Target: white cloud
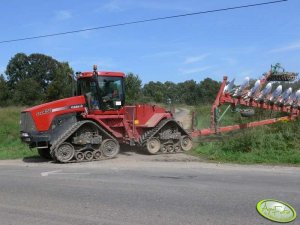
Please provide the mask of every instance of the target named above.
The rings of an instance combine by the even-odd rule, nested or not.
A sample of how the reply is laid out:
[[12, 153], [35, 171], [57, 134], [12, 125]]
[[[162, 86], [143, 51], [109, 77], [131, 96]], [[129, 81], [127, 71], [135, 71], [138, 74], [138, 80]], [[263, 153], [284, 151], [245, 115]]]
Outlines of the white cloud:
[[101, 5], [96, 11], [99, 12], [105, 11], [114, 12], [119, 12], [123, 11], [127, 8], [130, 1], [124, 0], [123, 1], [117, 0], [109, 0], [109, 1]]
[[179, 72], [183, 74], [190, 74], [199, 73], [207, 70], [213, 67], [209, 66], [205, 66], [207, 67], [200, 67], [192, 68], [188, 68], [182, 69], [184, 68], [179, 69]]
[[175, 2], [175, 1], [171, 4], [168, 2], [164, 2], [160, 0], [143, 1], [139, 0], [109, 0], [103, 4], [102, 3], [98, 9], [96, 9], [96, 12], [104, 12], [102, 11], [117, 12], [124, 11], [129, 9], [133, 9], [162, 10], [183, 11], [189, 11], [193, 10], [193, 6], [186, 6], [188, 5], [184, 3], [186, 2]]
[[270, 50], [270, 53], [276, 53], [290, 51], [296, 50], [300, 49], [300, 41], [292, 43], [291, 43], [285, 46], [278, 48], [277, 48]]
[[72, 18], [72, 14], [71, 11], [65, 10], [58, 10], [60, 11], [56, 11], [55, 14], [55, 19], [58, 20], [67, 20]]
[[180, 2], [173, 1], [171, 5], [169, 2], [165, 2], [160, 0], [152, 0], [150, 1], [139, 1], [137, 2], [137, 6], [141, 8], [159, 10], [164, 10], [183, 11], [189, 11], [194, 10], [193, 6], [189, 6], [185, 1], [178, 1]]
[[206, 58], [208, 58], [206, 57], [210, 54], [201, 54], [203, 55], [193, 56], [187, 57], [184, 62], [184, 64], [188, 64], [195, 63], [202, 61]]

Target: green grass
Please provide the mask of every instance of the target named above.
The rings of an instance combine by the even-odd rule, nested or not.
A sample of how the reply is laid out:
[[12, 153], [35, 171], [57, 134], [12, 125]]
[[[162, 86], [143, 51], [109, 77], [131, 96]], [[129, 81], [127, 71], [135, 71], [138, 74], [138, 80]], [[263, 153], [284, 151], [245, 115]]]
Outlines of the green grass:
[[[213, 141], [206, 141], [205, 138], [199, 139], [200, 143], [193, 153], [203, 158], [214, 161], [225, 162], [230, 162], [250, 164], [256, 163], [277, 164], [300, 164], [300, 120], [292, 122], [280, 122], [276, 124], [232, 132], [223, 134]], [[234, 118], [232, 113], [228, 112], [228, 116], [225, 119], [222, 125], [226, 125], [238, 123], [243, 123], [270, 117], [269, 112], [262, 112], [252, 118], [241, 118], [237, 113]], [[209, 112], [208, 108], [202, 106], [202, 109], [197, 109], [199, 113], [197, 118], [198, 122], [198, 126], [204, 124], [208, 128], [209, 117], [202, 121], [204, 114]]]
[[25, 144], [21, 143], [19, 136], [19, 126], [20, 114], [21, 108], [17, 107], [9, 107], [5, 108], [0, 108], [0, 159], [14, 159], [32, 156], [37, 155], [37, 153], [35, 150], [31, 151]]

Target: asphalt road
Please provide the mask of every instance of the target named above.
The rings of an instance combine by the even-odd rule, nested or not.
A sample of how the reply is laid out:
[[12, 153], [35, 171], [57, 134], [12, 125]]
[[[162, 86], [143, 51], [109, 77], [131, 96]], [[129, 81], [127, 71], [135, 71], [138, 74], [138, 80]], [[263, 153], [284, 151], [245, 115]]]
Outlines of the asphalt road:
[[[11, 161], [0, 161], [0, 225], [37, 225], [54, 224], [61, 225], [70, 224], [74, 225], [95, 224], [111, 225], [116, 224], [140, 225], [181, 224], [185, 225], [192, 224], [244, 225], [265, 224], [276, 224], [261, 217], [256, 211], [256, 203], [262, 199], [273, 198], [290, 203], [300, 214], [300, 168], [292, 167], [255, 166], [225, 165], [191, 161], [185, 156], [176, 156], [173, 161], [172, 156], [165, 158], [157, 156], [142, 156], [123, 153], [116, 159], [88, 163], [74, 164], [56, 164], [48, 162], [36, 162], [30, 159]], [[297, 218], [292, 224], [300, 224], [299, 218]]]

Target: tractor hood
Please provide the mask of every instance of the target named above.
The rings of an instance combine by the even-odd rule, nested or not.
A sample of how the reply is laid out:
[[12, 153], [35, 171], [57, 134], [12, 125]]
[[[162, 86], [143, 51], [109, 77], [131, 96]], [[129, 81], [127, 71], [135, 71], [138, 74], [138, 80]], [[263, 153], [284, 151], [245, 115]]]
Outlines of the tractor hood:
[[21, 114], [30, 114], [34, 122], [37, 131], [41, 132], [43, 131], [47, 131], [51, 125], [52, 121], [56, 116], [71, 113], [77, 113], [84, 112], [86, 103], [84, 96], [74, 96], [76, 97], [72, 97], [59, 100], [50, 102], [32, 107], [24, 110]]

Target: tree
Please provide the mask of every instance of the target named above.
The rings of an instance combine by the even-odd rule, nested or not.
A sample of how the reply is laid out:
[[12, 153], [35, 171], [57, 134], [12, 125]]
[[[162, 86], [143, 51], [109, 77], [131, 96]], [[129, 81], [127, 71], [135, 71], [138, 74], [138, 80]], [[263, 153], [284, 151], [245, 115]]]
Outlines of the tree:
[[9, 89], [6, 81], [3, 75], [1, 73], [0, 78], [0, 106], [6, 106], [9, 102]]
[[28, 67], [30, 66], [29, 63], [27, 55], [23, 53], [18, 53], [12, 58], [11, 58], [6, 68], [6, 70], [5, 72], [8, 78], [8, 86], [9, 84], [10, 88], [14, 88], [18, 81], [23, 80], [29, 78], [29, 74]]
[[72, 96], [72, 87], [73, 83], [72, 78], [73, 71], [69, 66], [67, 62], [62, 62], [59, 66], [53, 75], [53, 81], [49, 83], [45, 95], [45, 99], [48, 101], [52, 101], [54, 100]]
[[196, 81], [192, 80], [189, 80], [178, 84], [178, 90], [180, 90], [181, 96], [180, 94], [180, 99], [181, 103], [184, 103], [190, 105], [196, 105], [198, 99], [197, 92], [197, 85]]
[[151, 100], [155, 102], [159, 103], [166, 102], [164, 101], [168, 98], [167, 97], [165, 94], [165, 89], [164, 84], [160, 82], [156, 82], [150, 81], [149, 83], [144, 85], [143, 90], [144, 95], [150, 97]]
[[141, 88], [142, 82], [138, 75], [136, 75], [132, 73], [128, 73], [125, 78], [125, 88], [126, 98], [126, 102], [130, 104], [135, 103], [140, 99], [141, 99], [141, 95], [142, 93]]
[[41, 94], [41, 88], [39, 84], [32, 78], [30, 78], [28, 79], [20, 80], [16, 85], [14, 90], [13, 97], [13, 102], [18, 105], [20, 105], [19, 104], [28, 106], [33, 105], [34, 105], [40, 102]]
[[[9, 87], [13, 93], [15, 103], [28, 104], [32, 106], [33, 102], [38, 103], [46, 101], [50, 101], [70, 96], [72, 87], [72, 83], [69, 75], [73, 72], [68, 63], [58, 61], [49, 56], [41, 54], [32, 54], [28, 56], [23, 53], [19, 53], [10, 59], [6, 69], [6, 73], [8, 78], [8, 83]], [[36, 88], [34, 91], [25, 89], [30, 87], [30, 84]], [[36, 96], [31, 96], [34, 92]], [[20, 91], [24, 91], [23, 95]]]
[[198, 93], [199, 94], [201, 99], [202, 99], [202, 103], [210, 103], [214, 102], [215, 99], [220, 88], [221, 83], [211, 79], [212, 78], [207, 78], [200, 82], [198, 90], [199, 90]]
[[180, 102], [179, 101], [180, 92], [178, 90], [177, 84], [174, 83], [169, 81], [167, 81], [162, 85], [164, 86], [163, 91], [164, 89], [164, 95], [166, 99], [170, 99], [172, 103]]

